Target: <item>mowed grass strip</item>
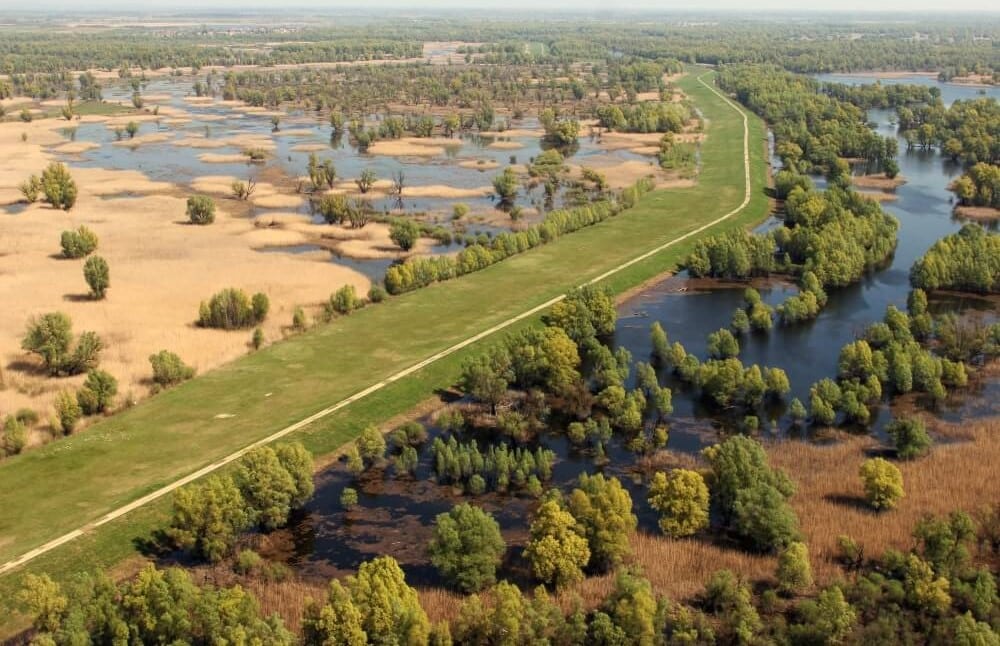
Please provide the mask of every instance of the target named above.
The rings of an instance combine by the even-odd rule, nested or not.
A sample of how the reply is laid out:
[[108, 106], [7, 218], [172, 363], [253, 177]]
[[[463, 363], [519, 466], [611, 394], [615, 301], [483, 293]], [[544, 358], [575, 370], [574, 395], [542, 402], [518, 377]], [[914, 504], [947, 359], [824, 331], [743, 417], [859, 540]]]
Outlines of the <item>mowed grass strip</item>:
[[[510, 318], [640, 254], [695, 229], [738, 206], [743, 201], [742, 117], [691, 75], [680, 82], [709, 121], [709, 135], [701, 149], [702, 170], [696, 187], [653, 192], [629, 212], [468, 276], [391, 299], [245, 357], [90, 427], [85, 432], [0, 463], [0, 562], [8, 560], [77, 527], [334, 403], [482, 330]], [[335, 450], [366, 424], [387, 420], [455, 381], [463, 360], [476, 349], [466, 348], [326, 418], [299, 434], [309, 447], [320, 454]], [[38, 559], [28, 569], [65, 573], [73, 569], [103, 567], [137, 553], [133, 540], [148, 536], [148, 529], [163, 516], [168, 501], [161, 500], [147, 509], [136, 511]], [[763, 123], [750, 117], [753, 199], [742, 213], [710, 230], [706, 235], [761, 219], [767, 208]], [[675, 266], [695, 241], [693, 237], [607, 279], [612, 289], [624, 290]]]

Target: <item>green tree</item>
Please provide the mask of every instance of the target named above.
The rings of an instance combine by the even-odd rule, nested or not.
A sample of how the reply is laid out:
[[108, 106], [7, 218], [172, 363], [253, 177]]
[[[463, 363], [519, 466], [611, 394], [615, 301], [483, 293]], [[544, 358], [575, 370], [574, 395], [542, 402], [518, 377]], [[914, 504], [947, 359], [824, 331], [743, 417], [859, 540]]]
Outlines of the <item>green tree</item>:
[[110, 273], [108, 264], [105, 259], [100, 256], [95, 255], [89, 257], [84, 264], [83, 271], [85, 279], [89, 287], [92, 298], [100, 300], [106, 296], [107, 289], [110, 287]]
[[796, 621], [790, 627], [789, 633], [794, 643], [811, 644], [840, 644], [853, 630], [857, 621], [857, 612], [845, 598], [840, 587], [834, 586], [821, 591], [815, 600], [809, 599], [802, 602], [795, 610]]
[[707, 584], [703, 598], [706, 609], [721, 619], [720, 638], [724, 643], [752, 644], [763, 625], [759, 615], [752, 602], [753, 598], [749, 586], [742, 582], [729, 570], [722, 570], [715, 573]]
[[493, 179], [493, 183], [494, 191], [502, 204], [512, 204], [517, 197], [518, 189], [518, 181], [517, 176], [511, 167], [506, 167], [502, 173]]
[[886, 510], [893, 509], [905, 495], [902, 474], [896, 466], [882, 458], [872, 458], [867, 460], [861, 465], [860, 472], [868, 504], [877, 510]]
[[923, 422], [915, 417], [908, 419], [897, 419], [886, 426], [886, 433], [892, 438], [898, 457], [902, 459], [912, 459], [926, 454], [932, 445], [932, 441]]
[[510, 362], [510, 356], [504, 351], [499, 350], [475, 356], [464, 365], [461, 380], [461, 386], [463, 390], [477, 400], [489, 405], [492, 414], [496, 414], [496, 407], [504, 398], [514, 377]]
[[619, 571], [616, 575], [613, 589], [603, 604], [604, 610], [627, 641], [624, 643], [642, 646], [651, 646], [660, 643], [662, 627], [658, 623], [659, 606], [649, 581], [627, 568]]
[[799, 542], [792, 542], [779, 553], [776, 575], [780, 590], [786, 594], [793, 594], [802, 592], [811, 587], [813, 581], [808, 549], [805, 543]]
[[698, 472], [684, 469], [673, 469], [668, 475], [661, 472], [654, 474], [650, 487], [648, 498], [650, 506], [660, 514], [659, 525], [665, 535], [675, 538], [690, 536], [709, 525], [709, 492], [703, 478]]
[[312, 600], [306, 605], [302, 620], [303, 643], [307, 646], [365, 646], [369, 643], [367, 635], [362, 627], [362, 614], [353, 601], [350, 593], [335, 579], [329, 586], [326, 603], [321, 605]]
[[171, 522], [165, 533], [177, 548], [187, 551], [196, 556], [215, 563], [231, 553], [240, 534], [252, 525], [252, 519], [239, 488], [231, 477], [217, 475], [208, 478], [202, 482], [188, 485], [177, 490], [174, 496]]
[[359, 501], [358, 493], [356, 489], [349, 487], [343, 488], [343, 490], [339, 498], [339, 502], [341, 506], [345, 511], [349, 511], [358, 505]]
[[661, 365], [665, 366], [670, 365], [670, 348], [667, 335], [658, 321], [652, 324], [650, 330], [653, 358]]
[[110, 408], [118, 391], [118, 382], [111, 374], [102, 370], [94, 369], [88, 372], [87, 377], [81, 389], [77, 391], [77, 400], [84, 414], [91, 415], [101, 413]]
[[492, 516], [478, 507], [467, 503], [456, 505], [450, 512], [437, 515], [433, 536], [428, 547], [432, 563], [449, 583], [464, 592], [475, 592], [495, 582], [496, 569], [507, 549], [498, 524]]
[[787, 546], [799, 537], [797, 518], [792, 508], [787, 504], [786, 497], [778, 488], [764, 482], [755, 481], [748, 488], [737, 491], [732, 510], [732, 528], [755, 549], [761, 551], [769, 551]]
[[384, 458], [386, 449], [386, 441], [381, 431], [373, 425], [368, 425], [362, 432], [356, 441], [357, 448], [360, 455], [365, 464], [370, 465], [379, 462]]
[[637, 518], [632, 512], [632, 500], [627, 490], [623, 487], [618, 479], [598, 473], [593, 475], [581, 474], [576, 487], [567, 498], [567, 508], [582, 528], [591, 552], [591, 563], [602, 568], [612, 567], [620, 563], [630, 553], [629, 534], [637, 527]]
[[62, 163], [52, 162], [43, 172], [41, 177], [42, 191], [45, 197], [45, 201], [57, 209], [68, 210], [74, 206], [77, 198], [77, 187], [66, 166]]
[[738, 341], [728, 329], [721, 329], [708, 335], [708, 347], [709, 356], [715, 359], [728, 359], [738, 356], [740, 350]]
[[59, 373], [66, 362], [73, 339], [71, 318], [62, 312], [53, 312], [31, 319], [28, 324], [26, 333], [23, 338], [21, 348], [40, 356], [46, 368], [54, 375]]
[[426, 644], [428, 639], [430, 624], [426, 614], [420, 605], [416, 591], [406, 584], [403, 571], [392, 557], [384, 556], [363, 563], [355, 576], [349, 577], [347, 585], [352, 600], [362, 617], [361, 626], [371, 644]]
[[536, 578], [546, 583], [559, 587], [581, 580], [583, 576], [583, 571], [590, 559], [590, 551], [587, 540], [583, 535], [574, 517], [555, 500], [548, 500], [539, 507], [530, 526], [530, 536], [524, 554], [531, 564], [532, 572]]
[[271, 530], [286, 525], [295, 502], [299, 499], [299, 485], [282, 463], [274, 449], [265, 445], [252, 450], [241, 458], [234, 474], [234, 479], [242, 494], [251, 513], [252, 521], [266, 530]]
[[59, 629], [70, 601], [63, 592], [61, 586], [44, 573], [38, 575], [30, 573], [25, 576], [23, 586], [18, 595], [18, 600], [33, 619], [32, 624], [34, 629], [43, 633], [53, 633]]
[[390, 226], [390, 231], [389, 235], [392, 242], [405, 252], [411, 250], [416, 243], [420, 236], [420, 229], [415, 221], [404, 219], [400, 219], [393, 222]]

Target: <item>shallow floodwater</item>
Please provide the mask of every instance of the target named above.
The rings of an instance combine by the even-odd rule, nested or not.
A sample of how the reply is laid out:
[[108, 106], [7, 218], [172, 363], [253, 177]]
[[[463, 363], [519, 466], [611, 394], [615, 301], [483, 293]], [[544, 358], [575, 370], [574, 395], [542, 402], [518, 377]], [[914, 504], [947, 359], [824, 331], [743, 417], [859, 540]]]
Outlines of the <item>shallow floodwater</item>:
[[[151, 179], [187, 185], [201, 177], [219, 175], [253, 179], [276, 170], [291, 184], [298, 178], [306, 175], [310, 152], [333, 161], [339, 181], [357, 178], [364, 169], [372, 169], [380, 180], [389, 180], [401, 172], [405, 178], [402, 200], [380, 195], [372, 197], [372, 208], [385, 213], [433, 213], [441, 226], [450, 227], [450, 210], [455, 202], [464, 202], [473, 208], [465, 233], [499, 233], [512, 227], [474, 223], [476, 214], [494, 210], [494, 199], [488, 195], [493, 177], [509, 164], [526, 164], [546, 147], [538, 136], [465, 134], [454, 139], [455, 146], [444, 146], [444, 156], [393, 156], [362, 153], [350, 145], [348, 135], [335, 136], [328, 122], [317, 114], [301, 111], [283, 115], [278, 131], [272, 131], [271, 116], [236, 106], [211, 104], [185, 100], [193, 95], [193, 79], [177, 77], [148, 81], [142, 89], [143, 96], [158, 97], [146, 103], [186, 112], [181, 116], [163, 113], [158, 120], [141, 122], [135, 147], [128, 144], [127, 134], [121, 140], [105, 123], [81, 123], [65, 130], [67, 140], [96, 143], [100, 147], [78, 154], [62, 155], [71, 166], [140, 171]], [[575, 164], [590, 165], [597, 169], [634, 160], [655, 165], [654, 157], [640, 155], [625, 149], [611, 151], [585, 135], [573, 149], [560, 149]], [[241, 161], [205, 162], [202, 155], [239, 157], [243, 149], [239, 144], [207, 148], [186, 146], [182, 141], [189, 138], [226, 139], [235, 137], [249, 137], [272, 140], [274, 147], [263, 165]], [[405, 188], [432, 185], [471, 190], [489, 188], [477, 197], [409, 197]], [[357, 268], [374, 280], [380, 280], [389, 262], [378, 260], [353, 260], [332, 254], [331, 261]], [[546, 206], [542, 186], [529, 190], [521, 189], [515, 204], [525, 208]], [[131, 86], [117, 84], [102, 90], [106, 101], [131, 105]], [[533, 117], [512, 123], [517, 130], [538, 129], [538, 121]], [[255, 216], [290, 210], [255, 207]], [[162, 135], [165, 140], [142, 143], [143, 136]], [[489, 145], [499, 141], [518, 148], [504, 150]], [[455, 249], [439, 245], [431, 253], [446, 253]], [[304, 200], [298, 211], [309, 214], [308, 200]], [[562, 205], [562, 194], [555, 197], [554, 206]], [[377, 121], [380, 116], [371, 114], [367, 121]], [[482, 161], [482, 171], [471, 165]]]
[[[341, 465], [335, 465], [318, 475], [316, 495], [297, 524], [271, 544], [272, 555], [288, 559], [306, 576], [329, 577], [353, 571], [362, 561], [387, 552], [399, 559], [411, 582], [424, 585], [441, 583], [437, 574], [428, 563], [425, 550], [436, 515], [447, 511], [463, 497], [433, 480], [428, 445], [441, 432], [432, 426], [415, 478], [395, 478], [391, 466], [384, 475], [355, 482]], [[817, 321], [793, 327], [776, 326], [768, 335], [751, 334], [740, 339], [743, 362], [782, 367], [788, 374], [793, 388], [787, 399], [798, 397], [807, 403], [809, 385], [822, 378], [835, 376], [838, 352], [871, 322], [881, 319], [889, 303], [905, 309], [909, 267], [934, 241], [961, 228], [952, 217], [950, 195], [944, 187], [960, 169], [933, 153], [906, 150], [901, 144], [899, 163], [908, 182], [897, 190], [898, 199], [883, 206], [900, 220], [898, 248], [889, 266], [866, 277], [860, 284], [832, 292], [827, 306]], [[742, 305], [744, 284], [689, 279], [682, 273], [642, 291], [620, 305], [614, 344], [628, 347], [636, 361], [648, 360], [651, 350], [648, 328], [658, 320], [670, 336], [703, 359], [706, 353], [706, 334], [729, 324], [733, 310]], [[716, 441], [733, 423], [705, 406], [688, 388], [663, 374], [660, 380], [673, 389], [674, 412], [670, 419], [669, 450], [689, 455]], [[997, 414], [1000, 389], [995, 381], [975, 384], [952, 398], [934, 414], [950, 422]], [[526, 520], [535, 502], [524, 496], [487, 494], [475, 500], [497, 517], [509, 545], [523, 545], [526, 538]], [[563, 435], [551, 434], [537, 440], [558, 454], [550, 485], [568, 488], [582, 472], [598, 471], [591, 457], [575, 452]], [[618, 476], [636, 501], [646, 496], [635, 471], [637, 460], [615, 436], [608, 447], [609, 464], [600, 470]], [[929, 306], [940, 311], [976, 311], [987, 320], [996, 319], [994, 300], [968, 295], [935, 296]], [[764, 300], [774, 306], [796, 291], [795, 285], [779, 279], [757, 284]], [[774, 428], [767, 418], [761, 420], [762, 435], [790, 433], [782, 404], [765, 412], [778, 423]], [[349, 486], [359, 489], [359, 507], [347, 514], [339, 506], [340, 491]], [[892, 416], [885, 404], [875, 414], [872, 432], [877, 433]], [[872, 112], [882, 134], [894, 134], [887, 112]], [[655, 532], [656, 522], [644, 505], [638, 505], [641, 527]], [[758, 227], [762, 231], [782, 224], [773, 218]]]

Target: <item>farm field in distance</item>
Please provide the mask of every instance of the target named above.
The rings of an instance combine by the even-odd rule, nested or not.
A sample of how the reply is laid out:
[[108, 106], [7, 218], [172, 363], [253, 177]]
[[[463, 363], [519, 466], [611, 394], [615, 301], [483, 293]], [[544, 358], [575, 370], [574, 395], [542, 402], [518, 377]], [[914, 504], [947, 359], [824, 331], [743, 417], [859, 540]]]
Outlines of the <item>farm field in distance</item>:
[[486, 643], [993, 643], [1000, 632], [1000, 519], [996, 483], [1000, 260], [1000, 89], [1000, 15], [921, 16], [904, 28], [885, 16], [772, 14], [750, 24], [734, 12], [703, 21], [644, 9], [639, 22], [567, 9], [554, 22], [503, 10], [492, 20], [414, 8], [412, 17], [250, 8], [166, 15], [13, 13], [0, 24], [0, 257], [0, 473], [0, 636], [13, 643], [178, 642], [481, 644]]

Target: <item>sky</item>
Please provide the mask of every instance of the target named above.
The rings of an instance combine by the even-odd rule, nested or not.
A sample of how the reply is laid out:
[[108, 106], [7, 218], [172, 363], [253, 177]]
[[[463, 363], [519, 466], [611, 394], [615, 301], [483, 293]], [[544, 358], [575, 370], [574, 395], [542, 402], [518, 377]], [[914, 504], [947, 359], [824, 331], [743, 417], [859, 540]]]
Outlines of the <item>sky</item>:
[[132, 0], [36, 0], [28, 4], [21, 0], [0, 0], [0, 21], [4, 10], [22, 13], [35, 9], [92, 11], [104, 9], [142, 13], [161, 11], [172, 12], [188, 9], [206, 10], [210, 8], [292, 10], [296, 8], [316, 10], [329, 10], [363, 8], [370, 9], [380, 6], [423, 11], [437, 9], [479, 9], [533, 10], [541, 7], [551, 11], [570, 11], [574, 13], [633, 10], [638, 11], [696, 11], [705, 12], [723, 10], [749, 11], [756, 10], [801, 12], [805, 10], [852, 12], [917, 12], [942, 11], [952, 14], [956, 12], [987, 12], [1000, 13], [1000, 3], [996, 0], [890, 0], [793, 0], [754, 0], [752, 4], [730, 0], [700, 0], [696, 2], [672, 0], [628, 0], [624, 3], [605, 0], [549, 0], [540, 4], [537, 0], [155, 0], [143, 3]]

